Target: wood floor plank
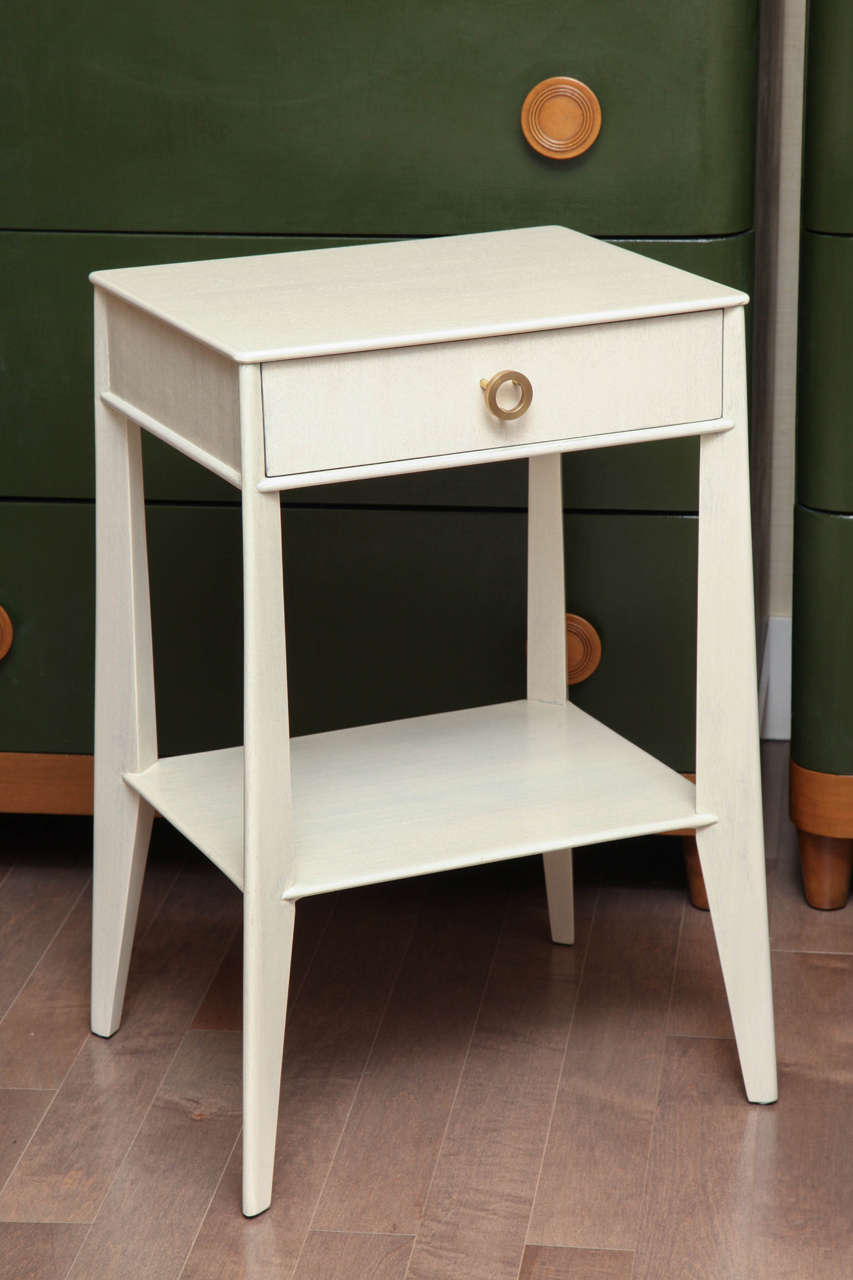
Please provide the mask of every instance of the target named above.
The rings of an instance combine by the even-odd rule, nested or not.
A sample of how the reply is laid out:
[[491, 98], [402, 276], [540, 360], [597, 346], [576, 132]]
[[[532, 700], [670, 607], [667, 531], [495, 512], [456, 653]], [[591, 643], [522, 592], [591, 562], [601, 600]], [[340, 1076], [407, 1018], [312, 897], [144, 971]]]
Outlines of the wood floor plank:
[[710, 914], [687, 905], [684, 914], [667, 1028], [671, 1036], [701, 1036], [715, 1038], [733, 1038], [733, 1031]]
[[853, 1237], [849, 1223], [853, 1184], [853, 955], [776, 952], [773, 957], [778, 1057], [781, 1065], [779, 1103], [769, 1110], [762, 1126], [754, 1181], [753, 1252], [751, 1275], [761, 1280], [829, 1280], [853, 1274]]
[[181, 1276], [181, 1280], [220, 1280], [227, 1276], [249, 1277], [253, 1280], [288, 1280], [292, 1276], [352, 1103], [356, 1083], [349, 1079], [322, 1079], [306, 1077], [289, 1082], [285, 1076], [279, 1113], [279, 1130], [271, 1209], [250, 1221], [241, 1216], [241, 1147], [238, 1142]]
[[[853, 956], [832, 954], [804, 954], [780, 952], [774, 954], [774, 1000], [778, 1060], [782, 1065], [808, 1077], [849, 1083], [853, 1082]], [[853, 1117], [851, 1117], [851, 1139], [853, 1139]]]
[[240, 1129], [241, 1050], [239, 1033], [227, 1031], [192, 1031], [187, 1034], [151, 1108], [112, 1185], [69, 1276], [76, 1280], [171, 1280], [179, 1274]]
[[780, 1100], [767, 1117], [760, 1136], [755, 1173], [752, 1231], [753, 1251], [748, 1274], [758, 1280], [834, 1280], [853, 1275], [853, 1233], [850, 1226], [850, 1206], [853, 1201], [853, 1079], [824, 1078], [783, 1068], [780, 1074]]
[[240, 1214], [240, 1149], [235, 1150], [182, 1275], [182, 1280], [221, 1280], [222, 1275], [251, 1276], [253, 1280], [285, 1280], [292, 1275], [312, 1220], [396, 975], [413, 935], [423, 888], [419, 881], [345, 893], [337, 898], [325, 938], [288, 1013], [272, 1206], [263, 1216], [248, 1222]]
[[631, 1280], [634, 1254], [626, 1252], [591, 1250], [530, 1245], [525, 1250], [519, 1280]]
[[0, 1196], [0, 1220], [91, 1222], [149, 1107], [240, 918], [240, 894], [220, 873], [195, 863], [180, 876], [156, 918], [135, 949], [122, 1028], [111, 1040], [88, 1037], [25, 1155]]
[[363, 1078], [314, 1221], [315, 1230], [416, 1234], [437, 1156], [473, 1030], [506, 907], [507, 890], [504, 883], [471, 871], [440, 878], [426, 903]]
[[54, 1096], [52, 1091], [0, 1089], [0, 1189], [4, 1184], [16, 1165]]
[[778, 859], [769, 876], [768, 884], [771, 942], [773, 950], [853, 954], [853, 897], [841, 911], [818, 911], [808, 906], [803, 895], [796, 830], [787, 819], [780, 826]]
[[[814, 913], [802, 900], [794, 836], [785, 816], [787, 746], [773, 743], [763, 750], [780, 1101], [763, 1109], [745, 1102], [708, 916], [685, 908], [662, 1060], [659, 1035], [664, 971], [671, 962], [670, 927], [683, 901], [662, 861], [646, 863], [646, 845], [626, 847], [623, 862], [579, 854], [579, 923], [581, 938], [574, 953], [548, 945], [541, 884], [533, 894], [532, 861], [497, 868], [331, 896], [299, 907], [272, 1209], [251, 1222], [240, 1214], [239, 1073], [240, 897], [220, 875], [191, 861], [146, 930], [141, 917], [124, 1027], [109, 1043], [86, 1036], [60, 1092], [2, 1087], [3, 1081], [54, 1080], [71, 1053], [87, 1001], [88, 897], [89, 824], [82, 819], [1, 821], [0, 906], [10, 886], [22, 910], [9, 957], [19, 980], [0, 1032], [0, 1220], [0, 1255], [0, 1280], [64, 1280], [98, 1276], [170, 1280], [403, 1280], [839, 1280], [853, 1273], [849, 1210], [853, 1191], [853, 911]], [[497, 949], [471, 1046], [459, 1072], [458, 1054], [496, 907], [470, 874], [516, 905]], [[611, 1238], [634, 1231], [636, 1185], [644, 1189], [635, 1249], [535, 1234], [536, 1212], [558, 1224], [606, 1212]], [[79, 876], [78, 901], [48, 892], [53, 931], [27, 905], [23, 883], [60, 868]], [[656, 1066], [663, 1062], [644, 1174], [637, 1136]], [[555, 1098], [563, 1044], [566, 1067], [537, 1198], [530, 1214], [544, 1141], [547, 1094]], [[417, 1240], [391, 1229], [412, 1220], [426, 1164], [435, 1169]], [[150, 866], [177, 874], [162, 823]], [[436, 1159], [434, 1126], [443, 1105], [448, 1124]], [[452, 1063], [460, 1086], [448, 1116], [446, 1094]], [[582, 971], [591, 901], [601, 902]], [[576, 996], [575, 1021], [567, 1042], [565, 1016]], [[559, 1129], [576, 1130], [574, 1151]], [[14, 870], [1, 874], [14, 845]]]
[[399, 967], [412, 940], [424, 889], [420, 882], [403, 882], [351, 890], [339, 895], [326, 935], [288, 1015], [285, 1048], [285, 1079], [306, 1075], [360, 1080]]
[[677, 891], [630, 889], [601, 892], [528, 1237], [530, 1243], [628, 1251], [636, 1247], [642, 1206], [642, 1193], [665, 1045], [665, 1033], [684, 895]]
[[634, 1280], [659, 1280], [663, 1277], [689, 1277], [699, 1280], [740, 1280], [754, 1276], [753, 1196], [761, 1131], [773, 1123], [773, 1108], [750, 1105], [744, 1100], [733, 1042], [715, 1039], [669, 1039], [646, 1184], [646, 1199], [634, 1270]]
[[[193, 1021], [193, 1029], [226, 1030], [240, 1031], [242, 1026], [242, 930], [235, 937]], [[329, 894], [301, 900], [297, 906], [289, 994], [289, 998], [292, 1002], [296, 997], [320, 942], [334, 906], [335, 895]]]
[[49, 860], [32, 862], [14, 866], [0, 886], [0, 1017], [4, 1016], [89, 882], [90, 868], [73, 855], [55, 855]]
[[581, 973], [594, 896], [579, 891], [576, 901], [578, 942], [575, 947], [560, 947], [550, 943], [543, 891], [534, 899], [522, 898], [508, 914], [439, 1158], [408, 1272], [408, 1280], [516, 1280]]
[[395, 1235], [330, 1233], [313, 1231], [309, 1237], [295, 1274], [295, 1280], [404, 1280], [413, 1242], [411, 1237]]
[[[91, 923], [91, 896], [88, 891], [82, 895], [0, 1024], [0, 1088], [57, 1089], [89, 1034]], [[175, 878], [176, 870], [167, 863], [160, 862], [150, 867], [146, 875], [140, 905], [138, 930], [141, 936], [152, 922]]]
[[87, 1230], [85, 1226], [69, 1224], [21, 1223], [0, 1222], [0, 1280], [64, 1280]]

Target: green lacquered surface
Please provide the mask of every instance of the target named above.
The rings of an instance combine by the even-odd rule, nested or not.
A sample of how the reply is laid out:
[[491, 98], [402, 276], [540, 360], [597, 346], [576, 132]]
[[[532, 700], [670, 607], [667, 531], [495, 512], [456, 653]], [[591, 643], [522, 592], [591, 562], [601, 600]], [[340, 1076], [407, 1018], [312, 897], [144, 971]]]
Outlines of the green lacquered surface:
[[792, 758], [802, 767], [819, 772], [853, 774], [853, 545], [853, 516], [828, 514], [797, 506], [795, 520], [792, 704]]
[[[87, 276], [92, 269], [274, 252], [280, 249], [321, 247], [326, 241], [276, 238], [0, 233], [0, 272], [7, 305], [0, 309], [0, 347], [6, 367], [0, 390], [0, 497], [91, 498], [94, 494], [92, 343], [92, 288]], [[232, 488], [154, 439], [145, 438], [146, 490], [151, 498], [234, 500]]]
[[[284, 513], [289, 676], [293, 732], [300, 733], [523, 697], [525, 520], [521, 513], [316, 508]], [[681, 770], [692, 767], [695, 650], [695, 520], [687, 517], [576, 515], [566, 517], [567, 607], [590, 618], [602, 636], [604, 655], [598, 672], [574, 692], [577, 703]], [[92, 744], [92, 504], [0, 503], [0, 598], [16, 625], [16, 645], [0, 667], [0, 751], [88, 752]], [[240, 520], [236, 507], [149, 507], [153, 618], [161, 750], [165, 754], [217, 747], [241, 740]]]
[[[10, 0], [5, 11], [9, 58], [0, 86], [3, 141], [0, 157], [0, 224], [10, 227], [260, 233], [420, 235], [558, 222], [598, 234], [704, 235], [743, 231], [752, 223], [757, 0], [613, 0], [518, 4], [518, 0], [336, 3], [208, 0], [127, 0], [120, 4], [86, 0], [70, 8], [43, 0]], [[594, 148], [573, 162], [549, 162], [526, 146], [519, 127], [520, 106], [532, 85], [552, 75], [570, 75], [589, 83], [601, 100], [604, 124]]]
[[695, 728], [697, 518], [684, 516], [592, 514], [567, 515], [565, 522], [566, 609], [590, 620], [601, 635], [603, 655], [598, 671], [571, 691], [572, 701], [674, 768], [687, 773], [694, 768]]
[[807, 228], [826, 232], [853, 233], [853, 76], [853, 7], [848, 0], [810, 0], [809, 10], [806, 104], [803, 168], [804, 224]]
[[[201, 237], [9, 233], [0, 235], [0, 272], [12, 305], [0, 311], [0, 342], [11, 374], [0, 387], [0, 497], [93, 497], [91, 294], [87, 276], [93, 268], [320, 247], [339, 242], [287, 237]], [[564, 470], [565, 505], [579, 509], [696, 510], [696, 442], [681, 441], [620, 451], [605, 450], [566, 459]], [[344, 502], [464, 506], [523, 506], [526, 502], [525, 464], [514, 463], [400, 477], [392, 482], [348, 484]], [[702, 241], [619, 241], [630, 249], [747, 291], [751, 288], [753, 236], [749, 234]], [[146, 489], [150, 498], [169, 500], [235, 500], [234, 490], [150, 437], [146, 437]], [[342, 500], [340, 488], [324, 487], [294, 500], [337, 503]]]
[[805, 233], [802, 243], [799, 336], [797, 445], [797, 498], [805, 506], [836, 512], [853, 512], [853, 359], [851, 355], [851, 335], [853, 331], [853, 238]]
[[92, 504], [51, 504], [0, 502], [0, 602], [10, 615], [14, 630], [13, 647], [0, 664], [0, 752], [91, 752], [93, 725], [93, 609], [94, 585], [93, 514]]

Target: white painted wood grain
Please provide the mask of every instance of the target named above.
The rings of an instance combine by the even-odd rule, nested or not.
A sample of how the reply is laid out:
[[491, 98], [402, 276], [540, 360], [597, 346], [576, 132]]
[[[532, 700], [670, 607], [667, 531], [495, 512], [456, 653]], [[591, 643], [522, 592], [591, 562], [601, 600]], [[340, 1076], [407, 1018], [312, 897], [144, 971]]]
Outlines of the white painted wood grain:
[[[530, 459], [528, 467], [527, 622], [527, 698], [563, 706], [567, 701], [564, 546], [561, 459], [559, 454]], [[571, 946], [575, 937], [572, 850], [566, 849], [545, 851], [543, 860], [551, 937], [554, 942]]]
[[[721, 409], [721, 311], [717, 311], [492, 338], [281, 362], [262, 366], [266, 433], [266, 472], [271, 476], [523, 444], [594, 434], [645, 429], [719, 417]], [[503, 369], [519, 369], [533, 384], [533, 402], [525, 414], [514, 421], [498, 420], [488, 411], [479, 381]]]
[[291, 869], [290, 737], [289, 733], [280, 504], [277, 495], [258, 493], [255, 484], [263, 473], [263, 408], [260, 369], [248, 365], [239, 370], [241, 441], [241, 471], [246, 480], [242, 504], [244, 627], [244, 749], [242, 759], [242, 833], [244, 912], [243, 949], [243, 1212], [251, 1217], [265, 1210], [271, 1202], [279, 1094], [294, 921], [294, 904], [281, 900]]
[[440, 342], [729, 307], [746, 302], [745, 294], [561, 227], [539, 227], [474, 235], [94, 272], [91, 278], [98, 286], [141, 307], [233, 359], [246, 363]]
[[[716, 815], [696, 810], [693, 784], [573, 706], [523, 701], [299, 737], [291, 741], [293, 870], [283, 892], [292, 897], [630, 836], [712, 823]], [[161, 760], [145, 772], [127, 775], [128, 781], [219, 865], [238, 866], [242, 839], [240, 816], [242, 749], [238, 748]], [[275, 854], [285, 866], [285, 848]]]
[[727, 312], [724, 331], [724, 412], [736, 422], [733, 430], [701, 441], [698, 582], [696, 789], [697, 805], [717, 812], [719, 823], [696, 832], [698, 847], [747, 1095], [752, 1101], [774, 1102], [777, 1091], [759, 755], [758, 698], [754, 629], [743, 310]]
[[528, 469], [527, 582], [527, 646], [526, 669], [527, 696], [529, 700], [564, 705], [567, 699], [564, 549], [561, 462], [559, 454], [529, 460]]
[[115, 297], [107, 296], [107, 313], [110, 336], [109, 390], [205, 451], [236, 472], [240, 468], [239, 414], [237, 369], [230, 359], [142, 310]]
[[[741, 294], [557, 227], [470, 237], [96, 273], [99, 594], [93, 1027], [107, 1035], [117, 1026], [152, 811], [155, 807], [225, 871], [244, 892], [244, 1071], [243, 1208], [251, 1216], [269, 1206], [295, 901], [304, 895], [536, 853], [544, 854], [554, 937], [571, 940], [571, 846], [696, 827], [748, 1094], [766, 1101], [775, 1087], [757, 765]], [[531, 457], [527, 700], [289, 740], [279, 488], [478, 462], [513, 456]], [[699, 788], [566, 702], [560, 453], [702, 433], [697, 773]], [[157, 761], [139, 424], [242, 486], [244, 598], [244, 747]], [[533, 408], [517, 423], [495, 423], [486, 412], [478, 381], [501, 367], [520, 367], [534, 382]], [[102, 290], [111, 293], [108, 360]]]
[[99, 394], [108, 384], [111, 357], [103, 296], [95, 292], [96, 567], [96, 662], [91, 1013], [92, 1031], [110, 1037], [119, 1027], [153, 816], [150, 806], [122, 782], [123, 771], [147, 769], [157, 758], [155, 704], [140, 431], [103, 402]]
[[193, 461], [216, 474], [238, 489], [242, 486], [239, 472], [202, 448], [183, 435], [155, 419], [134, 405], [111, 392], [101, 392], [101, 399], [105, 404], [161, 440]]
[[538, 457], [558, 453], [570, 453], [710, 434], [729, 430], [733, 424], [725, 417], [708, 421], [697, 421], [670, 426], [581, 436], [573, 439], [559, 439], [545, 442], [471, 451], [394, 461], [356, 467], [341, 468], [264, 478], [257, 486], [260, 491], [270, 492], [393, 475], [406, 474], [524, 458]]

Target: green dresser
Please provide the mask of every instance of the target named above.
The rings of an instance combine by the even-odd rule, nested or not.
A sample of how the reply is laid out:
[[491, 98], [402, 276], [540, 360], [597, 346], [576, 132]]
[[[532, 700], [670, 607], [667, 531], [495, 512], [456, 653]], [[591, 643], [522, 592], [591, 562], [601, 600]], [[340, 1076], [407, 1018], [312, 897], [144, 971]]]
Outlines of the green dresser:
[[[338, 5], [249, 3], [81, 5], [72, 12], [15, 0], [11, 20], [16, 54], [1, 84], [0, 261], [8, 299], [0, 339], [6, 369], [0, 454], [0, 598], [15, 631], [11, 648], [0, 664], [0, 807], [17, 808], [28, 766], [86, 756], [92, 747], [92, 421], [90, 269], [553, 223], [565, 224], [748, 291], [752, 286], [757, 0], [665, 0], [647, 7], [624, 0], [546, 5], [533, 2]], [[286, 574], [294, 624], [288, 637], [293, 728], [302, 732], [519, 697], [524, 673], [525, 465], [510, 462], [285, 495]], [[683, 441], [565, 458], [567, 608], [592, 622], [602, 639], [602, 663], [572, 695], [583, 706], [684, 772], [692, 769], [695, 659], [696, 446]], [[229, 486], [147, 440], [146, 479], [162, 751], [192, 751], [240, 740], [239, 511]], [[528, 145], [520, 126], [521, 106], [532, 87], [552, 76], [570, 76], [590, 87], [601, 106], [601, 131], [587, 151], [570, 160], [549, 159]], [[178, 539], [196, 554], [192, 607], [170, 607], [181, 585], [171, 576], [171, 549]], [[44, 783], [32, 807], [63, 810], [67, 792]], [[214, 711], [199, 714], [212, 684], [222, 692]]]
[[812, 0], [809, 12], [801, 272], [800, 290], [793, 656], [791, 810], [798, 829], [806, 896], [814, 907], [843, 907], [848, 895], [853, 854], [853, 674], [850, 661], [853, 626], [853, 368], [849, 339], [853, 328], [853, 99], [849, 71], [853, 53], [853, 8], [844, 0]]

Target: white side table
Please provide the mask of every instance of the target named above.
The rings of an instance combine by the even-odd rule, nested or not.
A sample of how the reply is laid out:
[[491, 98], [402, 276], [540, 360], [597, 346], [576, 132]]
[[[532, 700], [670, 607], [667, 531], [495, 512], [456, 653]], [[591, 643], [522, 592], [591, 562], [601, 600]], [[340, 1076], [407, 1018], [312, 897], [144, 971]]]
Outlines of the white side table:
[[[695, 826], [747, 1094], [754, 1101], [774, 1101], [776, 1084], [761, 814], [748, 483], [742, 294], [561, 228], [550, 228], [96, 273], [97, 623], [95, 834], [92, 1027], [111, 1036], [119, 1024], [153, 810], [165, 815], [244, 892], [244, 1213], [255, 1214], [269, 1206], [295, 902], [306, 894], [543, 852], [553, 935], [560, 943], [573, 941], [571, 847]], [[289, 740], [279, 490], [465, 464], [527, 456], [530, 476], [527, 700]], [[560, 453], [689, 435], [701, 435], [696, 786], [566, 702]], [[191, 756], [158, 759], [139, 427], [150, 431], [242, 490], [244, 581], [244, 745]]]

